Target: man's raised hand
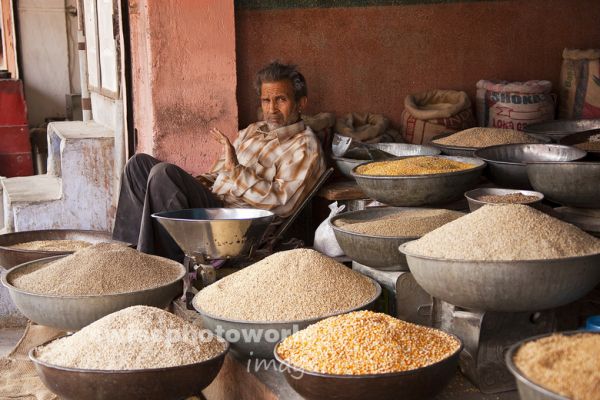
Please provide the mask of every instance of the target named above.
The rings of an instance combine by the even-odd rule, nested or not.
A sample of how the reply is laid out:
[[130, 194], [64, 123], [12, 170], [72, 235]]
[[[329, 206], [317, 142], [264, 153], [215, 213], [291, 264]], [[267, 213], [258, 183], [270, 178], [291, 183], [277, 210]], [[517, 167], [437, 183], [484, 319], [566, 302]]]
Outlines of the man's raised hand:
[[224, 162], [223, 169], [226, 171], [231, 172], [239, 163], [233, 146], [229, 140], [219, 129], [215, 128], [211, 128], [210, 133], [213, 139], [219, 143], [223, 145], [224, 151]]

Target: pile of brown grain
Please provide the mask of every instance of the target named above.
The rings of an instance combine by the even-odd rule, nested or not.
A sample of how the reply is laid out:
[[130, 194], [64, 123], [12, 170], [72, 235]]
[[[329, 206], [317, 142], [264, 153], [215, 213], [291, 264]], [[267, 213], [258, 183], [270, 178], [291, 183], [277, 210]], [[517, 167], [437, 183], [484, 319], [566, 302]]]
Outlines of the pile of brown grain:
[[594, 237], [574, 226], [549, 216], [529, 206], [514, 204], [501, 204], [497, 205], [485, 205], [474, 212], [453, 221], [406, 245], [406, 250], [412, 254], [447, 259], [488, 261], [553, 259], [594, 254], [600, 253], [600, 239]]
[[447, 358], [457, 351], [460, 345], [456, 339], [442, 331], [402, 321], [384, 314], [367, 311], [360, 311], [329, 318], [312, 325], [286, 338], [277, 349], [278, 355], [284, 360], [295, 366], [314, 372], [341, 375], [358, 375], [388, 373], [413, 370], [433, 364]]
[[99, 243], [53, 262], [27, 274], [19, 274], [14, 277], [11, 282], [15, 287], [32, 293], [63, 296], [94, 295], [102, 295], [131, 292], [158, 287], [174, 281], [183, 276], [184, 270], [182, 265], [171, 260], [160, 257], [145, 254], [120, 244], [110, 243]]
[[55, 365], [66, 367], [99, 370], [128, 370], [172, 367], [197, 363], [213, 358], [225, 350], [226, 343], [206, 330], [187, 322], [181, 318], [158, 308], [143, 306], [134, 306], [103, 317], [74, 334], [57, 340], [37, 349], [36, 353], [40, 360]]
[[396, 160], [375, 162], [357, 167], [356, 172], [362, 175], [395, 176], [409, 176], [416, 175], [437, 174], [453, 172], [474, 168], [477, 165], [456, 161], [448, 158], [433, 156], [418, 156], [416, 157], [410, 157]]
[[317, 251], [306, 249], [297, 249], [276, 253], [242, 270], [228, 276], [201, 290], [194, 299], [195, 305], [210, 315], [227, 319], [250, 321], [291, 321], [322, 317], [348, 311], [365, 304], [374, 299], [376, 288], [370, 279], [354, 271]]
[[362, 234], [376, 236], [401, 237], [419, 237], [439, 227], [464, 215], [463, 213], [455, 211], [440, 209], [423, 209], [399, 212], [375, 219], [370, 221], [358, 222], [342, 219], [336, 220], [336, 226], [342, 227], [346, 231]]
[[600, 151], [600, 134], [595, 134], [588, 137], [587, 141], [580, 143], [574, 145], [574, 146], [583, 150], [590, 151]]
[[540, 386], [573, 400], [597, 400], [600, 393], [600, 334], [583, 333], [569, 336], [557, 334], [524, 344], [517, 352], [513, 360], [518, 369], [528, 378]]
[[92, 245], [92, 243], [81, 240], [64, 240], [61, 239], [57, 240], [45, 240], [25, 242], [7, 246], [12, 249], [24, 250], [41, 251], [70, 252], [79, 251]]
[[432, 143], [443, 145], [461, 147], [481, 148], [496, 145], [526, 143], [540, 143], [541, 141], [523, 132], [507, 129], [490, 128], [480, 127], [476, 127], [457, 132], [449, 136], [435, 140]]
[[484, 202], [491, 203], [503, 203], [524, 204], [534, 202], [539, 200], [539, 198], [535, 196], [531, 195], [525, 195], [521, 193], [508, 193], [510, 194], [498, 195], [484, 195], [477, 198], [477, 200]]

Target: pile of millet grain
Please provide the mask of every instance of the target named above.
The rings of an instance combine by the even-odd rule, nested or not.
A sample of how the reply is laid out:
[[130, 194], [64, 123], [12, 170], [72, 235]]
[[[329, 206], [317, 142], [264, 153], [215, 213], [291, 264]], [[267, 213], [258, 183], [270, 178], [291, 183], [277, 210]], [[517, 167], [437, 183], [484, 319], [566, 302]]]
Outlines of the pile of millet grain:
[[373, 300], [377, 292], [376, 287], [371, 280], [328, 257], [316, 251], [308, 249], [297, 249], [276, 253], [240, 271], [234, 273], [210, 285], [199, 292], [194, 299], [194, 304], [205, 313], [220, 318], [253, 322], [293, 321], [323, 317], [351, 310], [364, 305]]
[[75, 252], [86, 248], [92, 245], [92, 243], [81, 240], [66, 240], [61, 239], [57, 240], [44, 240], [25, 242], [7, 246], [12, 249], [20, 250], [43, 251], [68, 252]]
[[12, 280], [11, 284], [20, 289], [32, 293], [59, 296], [105, 295], [131, 292], [159, 287], [172, 282], [183, 277], [185, 271], [182, 265], [174, 261], [160, 257], [142, 253], [121, 244], [111, 243], [99, 243], [45, 265], [41, 268], [26, 274], [17, 274]]
[[292, 365], [314, 372], [341, 375], [359, 375], [388, 373], [413, 370], [436, 363], [454, 354], [460, 347], [458, 340], [442, 331], [402, 321], [384, 314], [367, 311], [359, 311], [325, 319], [284, 339], [277, 349], [278, 356]]
[[419, 239], [408, 243], [405, 248], [410, 254], [455, 260], [500, 261], [553, 259], [596, 254], [600, 253], [600, 239], [594, 237], [571, 224], [561, 221], [531, 207], [518, 204], [501, 204], [497, 205], [485, 205], [474, 212], [457, 219], [425, 235]]
[[422, 209], [420, 210], [412, 210], [399, 212], [368, 221], [357, 222], [341, 218], [335, 221], [335, 225], [346, 231], [365, 235], [391, 237], [419, 237], [439, 227], [464, 215], [463, 213], [456, 211], [441, 209]]
[[157, 308], [145, 306], [133, 306], [105, 316], [72, 335], [54, 341], [36, 349], [36, 355], [40, 360], [50, 364], [65, 367], [98, 370], [130, 370], [172, 367], [197, 363], [213, 358], [226, 350], [226, 343], [211, 333], [168, 312]]
[[459, 147], [482, 148], [497, 145], [527, 143], [540, 143], [541, 141], [534, 137], [522, 132], [514, 130], [482, 127], [476, 127], [457, 132], [449, 136], [432, 141], [432, 143], [442, 145]]
[[535, 383], [547, 389], [573, 400], [597, 400], [600, 395], [600, 334], [590, 333], [580, 333], [582, 334], [568, 335], [556, 334], [526, 343], [518, 349], [513, 360], [518, 369], [528, 378]]

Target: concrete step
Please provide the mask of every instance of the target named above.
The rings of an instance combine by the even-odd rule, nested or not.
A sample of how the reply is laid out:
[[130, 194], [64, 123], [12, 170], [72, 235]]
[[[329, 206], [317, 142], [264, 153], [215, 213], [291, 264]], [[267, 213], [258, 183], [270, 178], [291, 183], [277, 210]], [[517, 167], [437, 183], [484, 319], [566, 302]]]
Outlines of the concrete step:
[[115, 212], [113, 202], [114, 180], [113, 166], [114, 162], [114, 132], [102, 125], [94, 122], [69, 121], [50, 123], [48, 127], [48, 174], [16, 178], [5, 178], [0, 180], [0, 186], [2, 193], [2, 208], [0, 212], [2, 233], [46, 229], [85, 229], [110, 231]]

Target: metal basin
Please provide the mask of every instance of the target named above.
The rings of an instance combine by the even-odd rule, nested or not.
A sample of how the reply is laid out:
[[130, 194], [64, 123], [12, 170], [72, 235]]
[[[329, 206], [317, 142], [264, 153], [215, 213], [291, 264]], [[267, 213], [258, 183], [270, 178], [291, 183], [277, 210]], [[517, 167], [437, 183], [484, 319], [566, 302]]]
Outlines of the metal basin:
[[[594, 129], [596, 130], [587, 131], [576, 133], [571, 134], [560, 139], [558, 143], [564, 145], [573, 146], [583, 143], [588, 142], [589, 137], [600, 134], [600, 129]], [[593, 160], [600, 160], [600, 150], [585, 150], [588, 154], [588, 159]]]
[[461, 198], [464, 192], [477, 184], [485, 166], [485, 162], [474, 158], [449, 156], [438, 156], [438, 157], [471, 164], [475, 166], [469, 169], [446, 173], [436, 174], [405, 176], [372, 176], [357, 174], [355, 167], [352, 171], [352, 175], [363, 192], [368, 196], [382, 203], [394, 206], [410, 207], [432, 205], [442, 205]]
[[538, 136], [542, 136], [548, 137], [555, 141], [558, 141], [562, 138], [570, 134], [595, 129], [600, 129], [600, 119], [580, 119], [578, 120], [556, 120], [527, 125], [523, 130], [527, 133]]
[[514, 261], [475, 261], [442, 259], [411, 254], [406, 249], [406, 243], [398, 249], [406, 255], [410, 270], [418, 284], [427, 292], [433, 296], [454, 305], [470, 309], [503, 312], [514, 312], [537, 311], [553, 308], [570, 303], [579, 299], [592, 290], [600, 281], [600, 254], [558, 259]]
[[[370, 146], [387, 152], [396, 156], [438, 155], [442, 152], [434, 147], [413, 144], [397, 143], [377, 143]], [[370, 160], [369, 155], [365, 149], [359, 148], [355, 148], [348, 151], [345, 155], [345, 157], [338, 157], [332, 154], [331, 158], [335, 161], [337, 167], [342, 174], [347, 177], [353, 179], [351, 172], [353, 168], [369, 160]]]
[[21, 313], [34, 322], [67, 331], [78, 330], [107, 315], [125, 308], [136, 305], [147, 305], [164, 309], [170, 304], [172, 300], [181, 294], [183, 289], [182, 280], [186, 273], [185, 268], [181, 264], [165, 259], [166, 262], [178, 265], [181, 271], [177, 279], [160, 287], [133, 292], [106, 295], [68, 296], [44, 295], [27, 292], [12, 285], [12, 280], [16, 274], [24, 272], [29, 273], [39, 269], [50, 263], [58, 260], [66, 256], [55, 256], [26, 263], [15, 267], [2, 275], [1, 280], [3, 285], [7, 288], [14, 303]]
[[[481, 148], [461, 146], [456, 146], [439, 144], [432, 142], [452, 135], [457, 132], [449, 132], [433, 137], [432, 140], [431, 145], [441, 150], [443, 154], [454, 156], [473, 157], [476, 150]], [[537, 141], [544, 143], [550, 143], [552, 140], [546, 137], [532, 137]]]
[[[538, 385], [529, 379], [518, 369], [513, 360], [519, 348], [528, 342], [534, 341], [551, 335], [557, 333], [553, 333], [536, 336], [518, 342], [512, 346], [510, 348], [506, 354], [505, 359], [508, 370], [515, 376], [519, 395], [521, 400], [569, 400], [569, 399]], [[592, 332], [578, 331], [570, 331], [568, 332], [557, 332], [568, 336], [583, 333], [590, 333]]]
[[544, 194], [546, 198], [551, 200], [568, 206], [582, 208], [600, 208], [600, 162], [577, 162], [541, 163], [527, 163], [526, 171], [529, 179], [534, 189]]
[[216, 260], [249, 256], [262, 238], [267, 228], [274, 218], [274, 214], [269, 211], [247, 208], [197, 208], [156, 213], [152, 215], [170, 234], [186, 255], [202, 260]]
[[572, 161], [584, 158], [588, 154], [584, 151], [573, 147], [553, 144], [512, 144], [508, 145], [503, 145], [493, 146], [477, 150], [475, 156], [485, 161], [488, 165], [487, 173], [490, 179], [495, 183], [504, 187], [522, 189], [530, 189], [532, 188], [527, 175], [526, 164], [532, 162], [549, 162]]
[[198, 363], [176, 367], [136, 370], [96, 370], [62, 367], [46, 363], [36, 357], [36, 347], [30, 351], [29, 356], [32, 361], [39, 376], [46, 387], [63, 399], [68, 400], [93, 399], [100, 400], [129, 400], [134, 399], [157, 400], [178, 400], [197, 395], [215, 379], [222, 366], [229, 347], [228, 344], [223, 352], [211, 359]]
[[249, 357], [272, 358], [275, 346], [280, 340], [321, 320], [333, 316], [359, 310], [373, 309], [375, 302], [381, 293], [381, 286], [375, 281], [369, 278], [376, 288], [376, 293], [374, 297], [363, 305], [344, 311], [320, 317], [303, 320], [291, 321], [262, 321], [252, 322], [226, 319], [208, 314], [204, 311], [193, 300], [193, 305], [196, 310], [201, 316], [204, 328], [208, 329], [217, 335], [222, 337], [231, 343], [232, 349], [243, 356]]
[[468, 202], [470, 211], [472, 212], [487, 204], [497, 204], [499, 203], [487, 202], [479, 199], [483, 196], [492, 195], [505, 195], [517, 193], [529, 196], [534, 196], [538, 199], [525, 203], [521, 203], [537, 208], [541, 203], [544, 197], [543, 193], [533, 191], [510, 189], [488, 188], [479, 188], [466, 192], [464, 195]]
[[408, 271], [408, 266], [404, 255], [398, 252], [398, 246], [406, 242], [417, 239], [421, 236], [403, 237], [377, 236], [357, 233], [346, 230], [342, 227], [336, 226], [336, 221], [341, 219], [356, 222], [364, 222], [379, 219], [383, 217], [405, 211], [410, 211], [419, 210], [419, 208], [374, 207], [363, 210], [350, 212], [338, 215], [329, 220], [338, 243], [346, 255], [356, 262], [373, 268], [390, 271]]
[[[361, 375], [337, 375], [312, 372], [292, 365], [280, 358], [275, 349], [274, 356], [281, 365], [284, 375], [289, 385], [304, 398], [309, 400], [332, 399], [358, 400], [369, 399], [387, 399], [418, 400], [431, 398], [442, 391], [456, 373], [460, 354], [462, 347], [462, 342], [460, 348], [446, 359], [425, 367], [409, 371], [379, 374]], [[460, 342], [460, 338], [453, 337]]]
[[0, 266], [9, 269], [15, 266], [26, 262], [48, 257], [59, 255], [71, 254], [74, 252], [64, 251], [25, 250], [10, 248], [9, 246], [22, 243], [34, 241], [59, 240], [83, 240], [94, 244], [101, 242], [117, 242], [112, 240], [109, 232], [82, 230], [39, 230], [37, 231], [25, 231], [0, 235]]

